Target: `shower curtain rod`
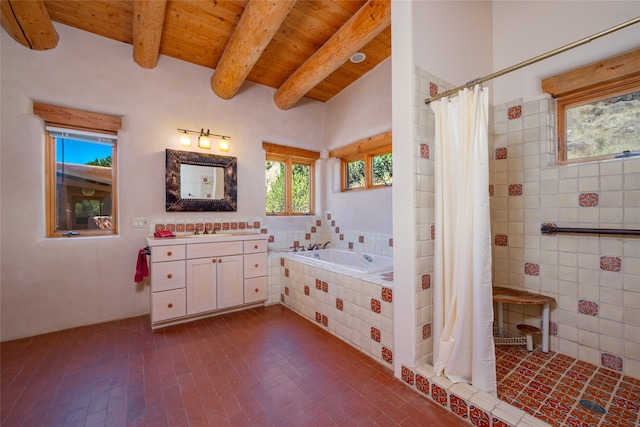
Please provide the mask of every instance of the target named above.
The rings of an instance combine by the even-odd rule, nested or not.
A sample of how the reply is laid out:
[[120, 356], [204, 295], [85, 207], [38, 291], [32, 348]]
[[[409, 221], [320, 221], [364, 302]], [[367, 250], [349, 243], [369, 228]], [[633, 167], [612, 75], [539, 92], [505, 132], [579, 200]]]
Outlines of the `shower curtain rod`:
[[452, 95], [465, 88], [470, 88], [474, 86], [488, 81], [511, 72], [564, 52], [587, 43], [604, 36], [640, 22], [640, 16], [628, 21], [577, 41], [527, 60], [512, 66], [493, 73], [481, 78], [476, 79], [448, 91], [425, 100], [425, 104], [428, 105], [432, 102], [448, 96]]

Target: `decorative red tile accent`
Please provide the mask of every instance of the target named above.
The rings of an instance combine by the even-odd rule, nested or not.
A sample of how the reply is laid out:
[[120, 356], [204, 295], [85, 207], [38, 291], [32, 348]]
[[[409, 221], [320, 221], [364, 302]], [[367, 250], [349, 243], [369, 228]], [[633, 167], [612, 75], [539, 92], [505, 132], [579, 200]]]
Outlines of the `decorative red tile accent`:
[[322, 315], [322, 325], [326, 327], [328, 326], [328, 317], [326, 315]]
[[555, 336], [559, 335], [558, 334], [558, 326], [557, 324], [553, 322], [549, 322], [549, 331], [550, 335]]
[[450, 404], [450, 408], [452, 412], [464, 419], [468, 418], [468, 409], [466, 401], [460, 397], [450, 392], [449, 396]]
[[176, 232], [176, 228], [175, 224], [166, 224], [165, 226], [166, 230], [173, 231], [171, 232]]
[[273, 243], [274, 241], [274, 236], [272, 235], [270, 235], [268, 239], [269, 244], [270, 243]]
[[240, 221], [242, 222], [238, 222], [238, 226], [240, 230], [242, 230], [246, 229], [247, 225], [248, 224], [244, 221]]
[[583, 193], [579, 195], [579, 206], [582, 207], [595, 207], [599, 205], [599, 194], [594, 192], [590, 193]]
[[185, 232], [185, 224], [180, 223], [175, 225], [176, 232]]
[[392, 302], [393, 298], [393, 293], [392, 289], [385, 287], [383, 287], [381, 293], [382, 300], [386, 302]]
[[494, 187], [493, 185], [489, 185], [489, 194], [490, 196], [494, 196]]
[[394, 275], [392, 270], [391, 272], [383, 273], [381, 274], [382, 280], [387, 281], [393, 281], [394, 279]]
[[412, 370], [402, 365], [401, 370], [401, 375], [403, 382], [404, 382], [409, 385], [414, 385], [414, 377], [415, 379], [414, 373]]
[[423, 340], [429, 339], [432, 335], [432, 328], [431, 323], [426, 323], [428, 324], [423, 325], [422, 332], [422, 336]]
[[387, 363], [392, 364], [393, 360], [393, 355], [392, 350], [389, 349], [385, 347], [383, 347], [382, 350], [381, 355], [382, 353], [382, 359], [387, 362]]
[[495, 158], [496, 160], [500, 160], [507, 159], [508, 152], [506, 147], [500, 147], [495, 149]]
[[312, 226], [311, 229], [311, 233], [316, 233], [316, 229], [317, 230], [315, 226]]
[[[602, 353], [601, 356], [601, 362], [604, 367], [618, 371], [623, 371], [623, 361], [622, 357], [614, 354]], [[636, 408], [636, 413], [638, 410]]]
[[331, 224], [332, 227], [336, 225], [336, 221], [334, 219], [333, 221], [332, 219]]
[[185, 224], [186, 230], [188, 232], [194, 232], [196, 228], [196, 225], [192, 223], [188, 223], [190, 224]]
[[381, 340], [381, 335], [380, 330], [372, 326], [370, 330], [370, 333], [371, 339], [377, 342], [380, 342]]
[[494, 242], [495, 246], [507, 246], [508, 244], [508, 235], [498, 234], [495, 236]]
[[163, 224], [155, 224], [154, 230], [157, 232], [158, 231], [163, 231], [165, 229], [165, 225]]
[[473, 405], [469, 405], [469, 419], [472, 425], [479, 427], [491, 427], [491, 420], [489, 414], [483, 410]]
[[390, 238], [389, 241], [389, 247], [393, 247], [393, 238]]
[[294, 248], [296, 248], [300, 247], [300, 245], [299, 241], [294, 241], [293, 244]]
[[254, 221], [253, 224], [253, 228], [259, 228], [261, 227], [261, 223], [258, 221]]
[[309, 296], [310, 294], [310, 290], [309, 286], [305, 285], [304, 288], [304, 295]]
[[429, 91], [430, 97], [434, 97], [438, 95], [439, 90], [438, 85], [432, 82], [430, 82], [429, 85]]
[[231, 223], [225, 222], [223, 223], [222, 224], [222, 229], [225, 231], [230, 230], [230, 224]]
[[608, 256], [600, 256], [600, 269], [605, 271], [616, 272], [622, 272], [622, 260], [620, 257]]
[[598, 316], [599, 312], [599, 307], [598, 303], [592, 301], [580, 299], [578, 302], [578, 307], [579, 313], [592, 316]]
[[426, 144], [422, 143], [421, 145], [420, 143], [420, 157], [422, 158], [429, 159], [430, 155], [430, 148], [428, 144]]
[[340, 233], [340, 227], [335, 227], [335, 233]]
[[267, 234], [268, 232], [268, 230], [264, 228], [263, 228], [261, 229], [260, 230], [260, 234]]
[[539, 264], [535, 263], [525, 263], [524, 266], [524, 271], [526, 275], [535, 276], [539, 276], [539, 272], [540, 268]]
[[516, 119], [520, 117], [522, 112], [522, 107], [519, 105], [512, 107], [508, 109], [508, 118], [511, 120]]
[[315, 319], [317, 323], [321, 323], [322, 319], [322, 317], [321, 313], [317, 312], [315, 312]]
[[286, 259], [282, 258], [280, 260], [280, 265], [284, 267], [285, 265], [285, 260]]
[[284, 294], [281, 294], [280, 297], [281, 302], [283, 303], [285, 302], [285, 298]]
[[336, 308], [341, 311], [343, 311], [344, 305], [344, 303], [342, 299], [338, 298], [336, 300]]
[[311, 238], [311, 237], [310, 233], [306, 233], [305, 235], [305, 239], [308, 240], [312, 239]]
[[436, 226], [432, 225], [430, 227], [430, 237], [433, 241], [435, 238], [435, 227]]
[[510, 184], [508, 188], [508, 194], [511, 196], [521, 196], [522, 194], [522, 184]]
[[248, 222], [245, 223], [246, 229], [253, 229], [253, 224], [254, 223]]
[[431, 393], [431, 399], [442, 406], [448, 406], [447, 395], [447, 393], [445, 389], [438, 385], [434, 383], [432, 384]]
[[202, 223], [196, 223], [195, 226], [196, 230], [200, 232], [203, 232], [204, 230], [204, 224]]
[[344, 235], [342, 234], [339, 235], [339, 240], [342, 241], [344, 240]]
[[285, 295], [288, 296], [289, 296], [289, 288], [287, 287], [285, 287]]
[[424, 394], [429, 394], [430, 392], [430, 387], [429, 382], [427, 378], [417, 373], [415, 375], [415, 388]]
[[205, 231], [209, 232], [213, 230], [213, 223], [208, 222], [206, 223], [205, 224]]
[[353, 242], [349, 242], [348, 244], [348, 248], [351, 249], [353, 249]]
[[359, 243], [364, 243], [364, 236], [359, 236]]
[[430, 274], [424, 274], [422, 277], [422, 290], [425, 290], [430, 288], [431, 286], [431, 279]]
[[285, 268], [285, 277], [289, 277], [289, 269], [287, 268]]
[[214, 224], [214, 231], [221, 231], [222, 229], [222, 224], [218, 222], [217, 222], [215, 223]]
[[236, 222], [232, 222], [231, 224], [230, 222], [231, 230], [237, 230], [238, 228], [238, 223]]
[[328, 293], [328, 283], [326, 281], [322, 281], [321, 285], [322, 289], [323, 292]]
[[321, 290], [322, 288], [322, 281], [319, 279], [315, 279], [315, 286], [317, 290]]
[[316, 220], [316, 226], [319, 226], [317, 227], [321, 226], [321, 222], [322, 224], [321, 220]]
[[381, 302], [373, 298], [371, 300], [371, 310], [375, 313], [380, 313], [381, 311]]

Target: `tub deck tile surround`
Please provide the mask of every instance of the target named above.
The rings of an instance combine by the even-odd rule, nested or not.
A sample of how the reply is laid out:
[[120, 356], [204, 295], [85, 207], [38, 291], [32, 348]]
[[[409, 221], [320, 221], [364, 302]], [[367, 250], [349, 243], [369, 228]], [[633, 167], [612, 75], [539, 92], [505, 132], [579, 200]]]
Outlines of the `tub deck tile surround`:
[[0, 424], [4, 426], [172, 426], [357, 426], [463, 426], [468, 424], [402, 384], [392, 373], [337, 338], [281, 305], [275, 305], [204, 319], [152, 332], [147, 315], [1, 343], [1, 407]]

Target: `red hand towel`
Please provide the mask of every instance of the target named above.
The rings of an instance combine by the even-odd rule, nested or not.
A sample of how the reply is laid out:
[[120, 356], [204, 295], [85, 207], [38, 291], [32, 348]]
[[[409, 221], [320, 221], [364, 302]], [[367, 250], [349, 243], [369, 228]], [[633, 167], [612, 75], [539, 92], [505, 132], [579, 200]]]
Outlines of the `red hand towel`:
[[134, 279], [136, 283], [142, 282], [144, 277], [146, 277], [149, 275], [145, 249], [140, 249], [138, 254], [136, 266], [136, 271]]

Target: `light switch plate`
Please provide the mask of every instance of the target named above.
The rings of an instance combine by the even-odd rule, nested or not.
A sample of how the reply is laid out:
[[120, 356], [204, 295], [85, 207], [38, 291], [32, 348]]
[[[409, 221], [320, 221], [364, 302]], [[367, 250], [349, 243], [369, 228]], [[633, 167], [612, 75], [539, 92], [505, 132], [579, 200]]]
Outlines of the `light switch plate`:
[[134, 217], [132, 221], [132, 227], [135, 228], [148, 228], [150, 222], [149, 218], [146, 218]]

